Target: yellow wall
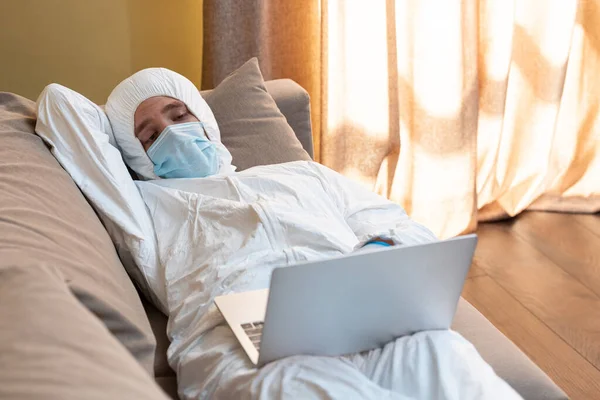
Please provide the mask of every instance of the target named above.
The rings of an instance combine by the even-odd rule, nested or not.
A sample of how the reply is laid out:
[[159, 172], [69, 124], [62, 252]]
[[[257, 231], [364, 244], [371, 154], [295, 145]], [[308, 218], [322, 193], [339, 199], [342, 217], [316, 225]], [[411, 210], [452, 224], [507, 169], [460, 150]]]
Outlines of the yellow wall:
[[57, 82], [78, 91], [98, 103], [104, 103], [109, 93], [116, 84], [136, 71], [147, 67], [162, 66], [172, 69], [188, 77], [200, 88], [202, 64], [202, 0], [0, 0], [0, 91], [11, 91], [34, 100], [46, 84]]

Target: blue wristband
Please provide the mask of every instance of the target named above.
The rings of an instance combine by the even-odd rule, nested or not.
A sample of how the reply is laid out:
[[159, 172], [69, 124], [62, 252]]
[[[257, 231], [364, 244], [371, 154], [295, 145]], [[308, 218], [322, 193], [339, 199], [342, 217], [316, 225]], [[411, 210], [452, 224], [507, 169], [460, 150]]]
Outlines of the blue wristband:
[[363, 247], [367, 246], [368, 245], [375, 245], [387, 247], [391, 247], [391, 245], [389, 243], [381, 241], [375, 240], [376, 241], [371, 241], [366, 243]]

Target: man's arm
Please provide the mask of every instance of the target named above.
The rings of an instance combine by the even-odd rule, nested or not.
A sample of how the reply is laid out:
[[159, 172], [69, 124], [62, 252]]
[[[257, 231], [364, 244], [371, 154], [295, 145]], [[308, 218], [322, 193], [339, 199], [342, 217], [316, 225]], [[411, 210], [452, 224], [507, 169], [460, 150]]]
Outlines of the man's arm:
[[164, 284], [157, 256], [154, 228], [144, 202], [129, 174], [119, 152], [112, 144], [110, 124], [106, 116], [98, 106], [80, 94], [58, 84], [51, 84], [44, 89], [37, 100], [37, 120], [35, 131], [49, 146], [52, 153], [78, 186], [97, 212], [112, 240], [128, 272], [143, 290], [164, 313], [167, 309]]
[[395, 245], [406, 244], [413, 244], [436, 241], [436, 236], [424, 226], [412, 220], [401, 206], [382, 197], [366, 189], [359, 184], [323, 166], [319, 166], [319, 172], [328, 183], [327, 190], [343, 213], [346, 221], [357, 237], [359, 242], [357, 247], [361, 247], [370, 242], [377, 241]]

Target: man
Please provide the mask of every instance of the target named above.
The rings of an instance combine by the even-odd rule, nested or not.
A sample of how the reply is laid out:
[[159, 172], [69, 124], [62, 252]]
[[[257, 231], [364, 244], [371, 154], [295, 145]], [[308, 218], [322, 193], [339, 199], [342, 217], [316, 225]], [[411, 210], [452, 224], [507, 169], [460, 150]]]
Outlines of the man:
[[[180, 398], [188, 399], [204, 398], [217, 399], [258, 398], [289, 399], [388, 399], [427, 398], [446, 399], [519, 398], [512, 389], [498, 377], [464, 338], [452, 331], [424, 332], [398, 339], [381, 349], [342, 357], [296, 356], [277, 361], [258, 369], [251, 364], [213, 303], [214, 297], [229, 292], [238, 292], [268, 287], [273, 267], [332, 257], [362, 249], [364, 245], [404, 245], [437, 240], [429, 230], [411, 220], [401, 207], [369, 191], [318, 163], [303, 161], [256, 167], [235, 173], [231, 155], [221, 142], [219, 130], [211, 110], [190, 81], [174, 72], [158, 67], [138, 72], [118, 85], [108, 99], [106, 110], [117, 145], [126, 163], [142, 180], [135, 183], [152, 221], [158, 250], [158, 263], [145, 267], [161, 279], [148, 279], [154, 296], [169, 316], [168, 334], [171, 340], [168, 355], [169, 363], [177, 373]], [[52, 93], [48, 91], [46, 103], [52, 100]]]

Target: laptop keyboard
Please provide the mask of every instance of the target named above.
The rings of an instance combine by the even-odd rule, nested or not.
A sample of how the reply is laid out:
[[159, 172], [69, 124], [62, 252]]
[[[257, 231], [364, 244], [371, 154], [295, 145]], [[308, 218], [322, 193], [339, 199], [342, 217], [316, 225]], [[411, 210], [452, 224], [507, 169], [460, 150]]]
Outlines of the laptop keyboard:
[[263, 321], [255, 321], [257, 322], [245, 323], [241, 325], [244, 330], [257, 350], [258, 352], [260, 349], [260, 343], [262, 334], [263, 326]]

